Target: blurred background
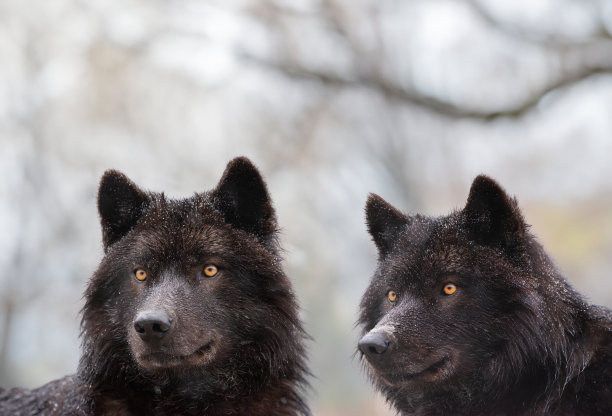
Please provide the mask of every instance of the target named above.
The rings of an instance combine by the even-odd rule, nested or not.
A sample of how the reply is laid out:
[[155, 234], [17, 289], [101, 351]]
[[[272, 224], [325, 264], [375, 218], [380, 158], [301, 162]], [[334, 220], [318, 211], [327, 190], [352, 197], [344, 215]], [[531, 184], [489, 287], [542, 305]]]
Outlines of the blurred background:
[[527, 220], [572, 283], [594, 303], [612, 306], [612, 6], [610, 0], [139, 0], [1, 0], [0, 9], [0, 386], [35, 386], [75, 371], [79, 355], [79, 314], [82, 293], [103, 252], [95, 199], [99, 178], [106, 168], [120, 169], [142, 187], [180, 198], [215, 186], [229, 158], [246, 154], [261, 169], [274, 199], [286, 252], [285, 268], [296, 286], [306, 327], [315, 340], [310, 345], [311, 366], [315, 375], [310, 400], [315, 415], [393, 415], [382, 399], [372, 391], [353, 353], [359, 332], [355, 327], [359, 300], [375, 267], [376, 251], [365, 229], [363, 207], [369, 192], [376, 192], [405, 212], [444, 215], [464, 205], [472, 178], [483, 171], [495, 178], [519, 200]]

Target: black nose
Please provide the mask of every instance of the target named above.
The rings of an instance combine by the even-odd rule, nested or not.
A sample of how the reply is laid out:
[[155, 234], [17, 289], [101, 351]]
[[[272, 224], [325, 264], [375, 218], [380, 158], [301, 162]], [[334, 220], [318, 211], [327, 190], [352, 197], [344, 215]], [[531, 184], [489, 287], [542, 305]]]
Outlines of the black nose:
[[391, 343], [382, 333], [377, 332], [366, 334], [358, 343], [358, 347], [363, 354], [370, 356], [374, 356], [383, 354], [387, 351]]
[[147, 342], [152, 341], [159, 340], [165, 336], [170, 331], [173, 322], [171, 317], [166, 312], [160, 311], [145, 311], [138, 314], [134, 322], [134, 327], [136, 331], [143, 340]]

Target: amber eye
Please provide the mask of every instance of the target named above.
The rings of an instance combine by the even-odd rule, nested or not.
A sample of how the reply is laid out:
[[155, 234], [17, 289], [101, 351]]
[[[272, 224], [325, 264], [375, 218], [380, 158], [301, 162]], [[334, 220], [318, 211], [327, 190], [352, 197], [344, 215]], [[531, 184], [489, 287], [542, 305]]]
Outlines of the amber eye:
[[211, 278], [217, 275], [218, 273], [218, 268], [214, 265], [209, 264], [211, 265], [206, 265], [203, 270], [204, 275], [207, 277]]
[[444, 285], [443, 290], [444, 294], [449, 295], [451, 295], [455, 293], [457, 289], [456, 285], [455, 285], [451, 283], [448, 283]]
[[394, 303], [396, 301], [397, 297], [397, 293], [394, 291], [392, 290], [388, 292], [388, 298], [390, 302]]
[[140, 268], [139, 268], [135, 270], [134, 274], [137, 280], [142, 281], [144, 281], [147, 277], [147, 273], [144, 269]]

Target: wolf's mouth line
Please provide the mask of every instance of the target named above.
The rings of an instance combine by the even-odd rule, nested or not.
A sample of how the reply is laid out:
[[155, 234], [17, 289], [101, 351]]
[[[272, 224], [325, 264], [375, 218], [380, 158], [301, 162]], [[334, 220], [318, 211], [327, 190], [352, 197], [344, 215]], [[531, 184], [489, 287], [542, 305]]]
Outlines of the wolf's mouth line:
[[418, 377], [427, 373], [433, 373], [438, 371], [442, 368], [443, 368], [449, 359], [448, 355], [444, 357], [423, 370], [419, 372], [404, 375], [405, 378], [410, 379]]
[[416, 379], [427, 374], [432, 374], [437, 372], [445, 366], [450, 359], [448, 356], [444, 356], [444, 357], [430, 365], [424, 369], [420, 371], [414, 373], [408, 374], [398, 374], [395, 381], [390, 380], [385, 373], [376, 368], [373, 364], [368, 362], [371, 369], [380, 376], [383, 381], [388, 385], [391, 386], [399, 384]]
[[146, 355], [142, 358], [149, 359], [154, 359], [162, 361], [182, 361], [187, 360], [194, 357], [201, 357], [212, 350], [213, 342], [212, 340], [206, 344], [202, 346], [196, 350], [192, 353], [185, 355], [175, 355], [162, 352], [154, 352]]

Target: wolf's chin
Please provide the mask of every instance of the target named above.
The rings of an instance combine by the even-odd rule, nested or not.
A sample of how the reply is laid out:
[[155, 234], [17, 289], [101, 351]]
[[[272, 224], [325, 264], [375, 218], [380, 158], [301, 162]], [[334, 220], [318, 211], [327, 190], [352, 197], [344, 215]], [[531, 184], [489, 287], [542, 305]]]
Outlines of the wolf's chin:
[[214, 341], [210, 341], [190, 354], [184, 355], [177, 355], [159, 351], [136, 355], [136, 361], [140, 367], [149, 371], [166, 370], [194, 367], [201, 367], [213, 361], [216, 354], [216, 350]]

